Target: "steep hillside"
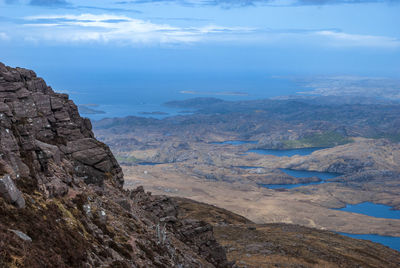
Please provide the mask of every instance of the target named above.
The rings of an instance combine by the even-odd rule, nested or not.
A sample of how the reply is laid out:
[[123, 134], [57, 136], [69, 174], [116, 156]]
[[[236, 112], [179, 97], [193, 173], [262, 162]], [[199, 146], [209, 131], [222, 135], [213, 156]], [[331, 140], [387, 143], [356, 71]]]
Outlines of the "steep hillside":
[[382, 245], [363, 240], [357, 240], [334, 233], [296, 225], [279, 223], [269, 224], [255, 224], [240, 216], [226, 210], [184, 198], [174, 198], [178, 204], [178, 217], [182, 219], [191, 218], [205, 221], [213, 225], [216, 239], [226, 248], [229, 260], [234, 262], [239, 267], [255, 268], [264, 267], [324, 267], [328, 268], [341, 267], [394, 267], [400, 267], [400, 253]]
[[123, 190], [123, 175], [120, 167], [108, 147], [94, 138], [89, 120], [80, 117], [76, 105], [64, 94], [56, 93], [40, 78], [32, 71], [20, 68], [12, 68], [0, 64], [0, 230], [0, 267], [229, 267], [224, 250], [214, 239], [211, 225], [195, 220], [177, 220], [177, 205], [167, 197], [153, 196], [140, 188], [130, 191]]
[[398, 267], [400, 263], [400, 253], [378, 244], [344, 237], [328, 232], [293, 225], [277, 224], [257, 225], [243, 217], [223, 209], [186, 199], [152, 195], [140, 187], [130, 190], [123, 190], [124, 180], [121, 168], [108, 147], [94, 138], [90, 121], [80, 117], [76, 105], [64, 94], [56, 93], [32, 71], [20, 68], [10, 68], [0, 63], [0, 267], [206, 267], [384, 267]]

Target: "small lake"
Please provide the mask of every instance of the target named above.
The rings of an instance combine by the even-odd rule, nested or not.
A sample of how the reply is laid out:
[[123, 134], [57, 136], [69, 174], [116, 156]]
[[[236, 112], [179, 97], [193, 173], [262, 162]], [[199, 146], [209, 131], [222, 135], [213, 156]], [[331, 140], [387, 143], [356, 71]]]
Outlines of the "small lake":
[[375, 217], [393, 219], [400, 219], [400, 211], [398, 210], [394, 210], [389, 206], [384, 205], [380, 204], [376, 204], [369, 202], [363, 202], [365, 203], [361, 203], [353, 205], [349, 205], [349, 204], [344, 208], [336, 209], [338, 210], [362, 214]]
[[[300, 178], [317, 177], [322, 181], [317, 182], [294, 184], [259, 184], [260, 186], [272, 189], [290, 189], [305, 186], [326, 183], [326, 180], [340, 176], [341, 174], [334, 173], [310, 171], [286, 169], [280, 169], [284, 172], [291, 176]], [[348, 205], [344, 208], [338, 209], [338, 210], [362, 214], [375, 217], [394, 219], [400, 219], [400, 211], [391, 209], [391, 207], [383, 205], [370, 203], [369, 201], [354, 205]], [[353, 238], [367, 240], [384, 245], [396, 250], [400, 251], [400, 237], [394, 237], [371, 234], [360, 234], [338, 233]], [[268, 155], [280, 156], [287, 156], [302, 155], [300, 156], [308, 155], [318, 150], [324, 149], [326, 148], [302, 148], [304, 149], [282, 150], [267, 150], [259, 149], [251, 150], [247, 151], [250, 152]], [[255, 169], [260, 167], [248, 166], [238, 166], [239, 168], [248, 169]]]
[[398, 251], [400, 251], [400, 237], [383, 236], [379, 235], [369, 234], [358, 234], [340, 233], [339, 231], [339, 234], [353, 238], [367, 240], [387, 246]]
[[[364, 202], [358, 204], [352, 205], [348, 205], [344, 208], [336, 209], [343, 211], [357, 213], [366, 215], [380, 218], [395, 219], [400, 219], [400, 210], [394, 210], [389, 206], [379, 204], [375, 204], [370, 202]], [[395, 237], [385, 236], [370, 234], [356, 234], [340, 233], [340, 234], [359, 239], [370, 240], [370, 241], [380, 243], [394, 249], [400, 251], [400, 237]]]
[[249, 170], [254, 169], [262, 168], [264, 167], [258, 166], [234, 166], [237, 168], [245, 169]]
[[303, 156], [312, 154], [315, 151], [319, 150], [326, 149], [326, 147], [315, 147], [311, 148], [306, 148], [294, 149], [284, 150], [264, 149], [254, 149], [247, 151], [250, 152], [267, 155], [272, 155], [282, 157], [282, 156], [286, 156], [290, 157], [296, 155], [298, 155]]
[[328, 179], [334, 178], [339, 176], [342, 174], [334, 173], [323, 172], [313, 171], [298, 170], [286, 169], [280, 169], [284, 172], [294, 177], [301, 178], [317, 177], [322, 181], [316, 182], [305, 183], [295, 184], [259, 184], [262, 186], [271, 189], [290, 189], [303, 186], [320, 184], [325, 183], [325, 180]]
[[250, 141], [234, 140], [230, 140], [232, 141], [216, 142], [212, 142], [209, 144], [214, 144], [224, 145], [226, 144], [231, 145], [235, 145], [252, 144], [256, 144], [259, 142], [255, 141]]
[[148, 162], [139, 162], [136, 164], [141, 165], [148, 165], [152, 166], [162, 164], [162, 163]]

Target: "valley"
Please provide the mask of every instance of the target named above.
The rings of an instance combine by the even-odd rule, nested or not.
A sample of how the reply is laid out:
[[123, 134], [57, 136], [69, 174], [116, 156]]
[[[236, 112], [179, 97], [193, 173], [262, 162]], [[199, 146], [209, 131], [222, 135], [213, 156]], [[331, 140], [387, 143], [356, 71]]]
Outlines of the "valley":
[[0, 150], [0, 268], [272, 268], [400, 268], [400, 30], [400, 6], [392, 0], [162, 0], [96, 1], [60, 0], [0, 0]]
[[[366, 202], [385, 205], [400, 210], [400, 146], [395, 139], [376, 137], [397, 137], [399, 120], [397, 113], [400, 106], [392, 104], [377, 105], [373, 116], [364, 112], [371, 104], [336, 104], [331, 106], [311, 104], [307, 101], [257, 101], [242, 104], [213, 100], [195, 99], [173, 104], [182, 107], [192, 106], [199, 110], [192, 115], [170, 117], [162, 120], [132, 117], [102, 120], [94, 123], [96, 136], [110, 146], [123, 168], [126, 180], [125, 187], [132, 188], [141, 185], [153, 193], [189, 198], [227, 209], [258, 223], [287, 223], [351, 234], [373, 234], [384, 236], [400, 237], [400, 219], [380, 217], [338, 210], [348, 205]], [[353, 110], [349, 117], [340, 117], [341, 110]], [[232, 111], [234, 104], [240, 115]], [[271, 112], [271, 106], [281, 108]], [[395, 239], [395, 248], [400, 243]], [[364, 120], [369, 115], [370, 121]]]
[[[213, 206], [183, 198], [172, 198], [179, 206], [178, 217], [182, 219], [193, 218], [204, 221], [214, 226], [214, 233], [218, 242], [226, 248], [228, 259], [236, 262], [236, 266], [253, 268], [264, 267], [380, 267], [397, 267], [399, 262], [396, 256], [397, 251], [391, 250], [384, 246], [364, 240], [356, 240], [327, 231], [290, 224], [279, 223], [257, 224], [226, 210]], [[388, 240], [396, 238], [384, 237]], [[357, 234], [354, 238], [360, 238]]]
[[[204, 118], [204, 112], [159, 120], [140, 118], [107, 119], [95, 123], [96, 133], [92, 132], [92, 123], [79, 115], [78, 108], [68, 95], [57, 93], [32, 71], [0, 65], [0, 91], [3, 97], [1, 118], [0, 209], [0, 267], [283, 267], [397, 267], [400, 262], [399, 244], [400, 230], [398, 211], [399, 203], [398, 171], [399, 144], [392, 140], [362, 136], [350, 136], [343, 130], [346, 126], [328, 126], [326, 135], [320, 128], [310, 128], [315, 122], [306, 120], [307, 128], [299, 124], [290, 131], [290, 143], [280, 139], [286, 135], [284, 123], [272, 117], [253, 118], [253, 123], [244, 128], [250, 117], [237, 124], [237, 114], [225, 114], [230, 120], [220, 122], [221, 114], [215, 113]], [[396, 133], [396, 129], [386, 128], [393, 123], [389, 120], [383, 125], [373, 129], [360, 118], [348, 126], [380, 133]], [[114, 152], [103, 142], [96, 140], [96, 136], [111, 145]], [[356, 239], [350, 237], [368, 239], [379, 243]], [[276, 122], [268, 126], [266, 119]], [[397, 111], [392, 105], [388, 111]], [[271, 126], [274, 132], [265, 132]]]

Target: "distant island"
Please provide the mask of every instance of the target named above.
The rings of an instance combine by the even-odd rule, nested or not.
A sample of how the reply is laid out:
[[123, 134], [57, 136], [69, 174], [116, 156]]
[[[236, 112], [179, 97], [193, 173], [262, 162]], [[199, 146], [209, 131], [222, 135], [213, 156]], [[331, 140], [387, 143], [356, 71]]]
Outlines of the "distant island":
[[297, 94], [309, 95], [345, 97], [351, 97], [356, 99], [360, 97], [364, 98], [368, 98], [376, 100], [383, 100], [400, 101], [400, 81], [396, 79], [375, 77], [351, 76], [327, 76], [325, 77], [319, 77], [295, 79], [297, 83], [307, 90], [298, 91]]
[[218, 92], [200, 91], [196, 91], [184, 90], [179, 92], [182, 94], [200, 95], [208, 95], [225, 96], [248, 96], [249, 94], [245, 92], [240, 92], [228, 91]]
[[139, 112], [139, 114], [144, 115], [167, 115], [170, 113], [159, 111], [154, 111], [152, 112]]
[[400, 136], [399, 125], [400, 104], [392, 101], [372, 99], [368, 97], [338, 96], [317, 96], [302, 95], [278, 97], [273, 99], [241, 100], [225, 100], [212, 96], [191, 98], [163, 103], [168, 107], [181, 110], [192, 110], [190, 114], [175, 115], [161, 119], [133, 117], [100, 120], [93, 123], [97, 137], [111, 145], [112, 150], [122, 165], [127, 183], [134, 185], [140, 184], [153, 193], [193, 198], [201, 202], [207, 202], [242, 215], [254, 222], [282, 222], [295, 224], [353, 235], [357, 234], [368, 235], [368, 239], [378, 242], [386, 236], [394, 236], [384, 244], [396, 250], [400, 233], [398, 219], [385, 215], [379, 218], [369, 215], [369, 210], [357, 215], [339, 210], [349, 205], [358, 204], [371, 205], [380, 204], [398, 211], [400, 207], [398, 180], [400, 173]]
[[97, 114], [105, 114], [106, 112], [101, 110], [97, 110], [92, 108], [90, 108], [87, 106], [95, 107], [99, 106], [95, 104], [89, 104], [87, 105], [78, 105], [79, 112], [82, 114], [92, 114], [90, 115]]

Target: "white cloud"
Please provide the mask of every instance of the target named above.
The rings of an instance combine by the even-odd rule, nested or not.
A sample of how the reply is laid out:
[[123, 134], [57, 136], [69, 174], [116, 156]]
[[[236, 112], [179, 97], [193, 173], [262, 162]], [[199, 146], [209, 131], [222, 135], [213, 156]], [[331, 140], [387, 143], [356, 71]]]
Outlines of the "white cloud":
[[0, 40], [9, 40], [10, 38], [6, 33], [2, 32], [0, 32]]
[[[30, 22], [24, 25], [34, 29], [30, 34], [33, 39], [45, 39], [63, 41], [102, 41], [106, 42], [115, 41], [134, 43], [188, 43], [201, 41], [208, 35], [214, 34], [248, 32], [253, 29], [238, 27], [226, 27], [211, 25], [200, 27], [188, 27], [190, 28], [177, 27], [166, 24], [158, 24], [125, 16], [107, 15], [82, 14], [80, 15], [61, 15], [39, 16], [32, 16], [24, 18]], [[43, 27], [51, 28], [43, 31]]]
[[316, 34], [320, 36], [329, 38], [332, 42], [332, 45], [341, 46], [346, 46], [369, 47], [374, 47], [395, 48], [400, 47], [400, 40], [396, 38], [388, 37], [384, 36], [364, 35], [354, 34], [350, 34], [342, 32], [326, 31], [317, 31]]
[[381, 36], [354, 34], [342, 32], [338, 29], [260, 29], [244, 27], [228, 27], [217, 25], [205, 25], [193, 27], [174, 26], [164, 23], [155, 23], [150, 21], [138, 19], [123, 15], [98, 14], [90, 14], [70, 15], [48, 15], [24, 17], [26, 22], [20, 34], [24, 39], [38, 42], [45, 40], [64, 42], [116, 42], [130, 44], [165, 44], [207, 42], [224, 42], [264, 44], [294, 44], [310, 46], [358, 47], [393, 48], [400, 48], [400, 40], [396, 38]]

